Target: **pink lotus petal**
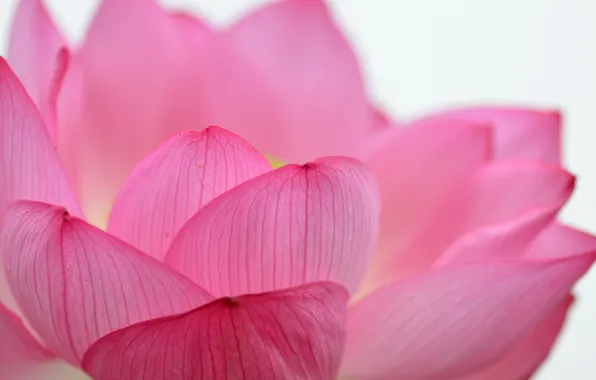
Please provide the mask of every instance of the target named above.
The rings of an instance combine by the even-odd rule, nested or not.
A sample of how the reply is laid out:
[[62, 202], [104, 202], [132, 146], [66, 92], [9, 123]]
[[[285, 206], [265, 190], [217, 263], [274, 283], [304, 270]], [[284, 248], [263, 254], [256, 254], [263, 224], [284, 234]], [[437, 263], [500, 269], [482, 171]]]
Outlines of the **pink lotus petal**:
[[83, 359], [83, 368], [97, 380], [156, 380], [160, 379], [181, 380], [241, 379], [248, 380], [275, 379], [292, 379], [327, 380], [335, 378], [343, 351], [347, 293], [341, 286], [331, 283], [312, 283], [295, 288], [256, 295], [245, 295], [234, 298], [223, 298], [185, 314], [144, 322], [115, 332], [101, 339], [90, 348]]
[[510, 257], [519, 258], [527, 255], [527, 250], [541, 233], [552, 223], [563, 204], [561, 202], [529, 211], [523, 215], [508, 222], [476, 229], [458, 238], [454, 244], [443, 254], [435, 265], [442, 265], [448, 263], [459, 263], [479, 261]]
[[50, 360], [54, 356], [40, 345], [31, 335], [18, 317], [0, 303], [0, 373], [12, 368], [17, 369], [26, 365]]
[[[74, 215], [81, 215], [74, 193], [64, 173], [53, 145], [40, 115], [33, 102], [6, 62], [0, 57], [0, 184], [0, 225], [3, 221], [5, 209], [9, 202], [19, 199], [28, 199], [48, 202], [61, 205], [70, 209]], [[7, 286], [2, 265], [0, 265], [0, 301], [14, 311], [18, 309]]]
[[206, 58], [208, 76], [205, 80], [205, 100], [208, 105], [207, 123], [223, 126], [246, 139], [264, 154], [276, 157], [286, 162], [301, 163], [325, 155], [349, 155], [375, 131], [371, 112], [356, 58], [348, 43], [335, 24], [323, 1], [288, 0], [272, 2], [236, 22], [213, 41], [212, 49]]
[[364, 162], [372, 169], [380, 185], [382, 209], [379, 240], [374, 265], [369, 282], [382, 281], [392, 278], [389, 263], [406, 248], [417, 234], [430, 233], [426, 228], [437, 207], [451, 197], [453, 192], [461, 186], [473, 170], [485, 164], [490, 157], [490, 130], [482, 125], [466, 122], [452, 122], [448, 124], [419, 122], [409, 126], [384, 132], [377, 141], [373, 141], [363, 156]]
[[557, 111], [547, 111], [519, 108], [473, 108], [449, 111], [430, 118], [454, 119], [475, 121], [491, 123], [494, 131], [494, 154], [497, 159], [511, 159], [532, 160], [558, 164], [561, 159], [561, 114]]
[[86, 40], [74, 57], [78, 72], [68, 87], [69, 96], [60, 96], [59, 115], [62, 136], [60, 143], [61, 154], [65, 157], [69, 172], [76, 181], [86, 213], [94, 220], [107, 218], [108, 211], [122, 183], [137, 163], [176, 132], [206, 128], [201, 107], [204, 88], [200, 79], [201, 71], [198, 50], [189, 46], [197, 39], [196, 28], [181, 25], [180, 20], [164, 11], [155, 1], [135, 0], [103, 0], [91, 25]]
[[503, 360], [488, 368], [472, 375], [464, 377], [462, 380], [504, 380], [508, 379], [517, 380], [525, 380], [530, 378], [548, 356], [554, 343], [560, 332], [567, 315], [573, 303], [573, 296], [568, 296], [563, 302], [540, 323], [536, 329], [511, 351], [508, 354]]
[[[474, 245], [479, 243], [487, 246], [489, 241], [481, 241], [482, 237], [501, 239], [516, 245], [517, 249], [510, 245], [508, 255], [515, 256], [548, 224], [549, 213], [554, 212], [564, 204], [571, 194], [574, 184], [574, 177], [558, 166], [533, 162], [509, 161], [494, 161], [469, 173], [467, 180], [444, 199], [442, 205], [437, 205], [427, 222], [401, 251], [396, 251], [386, 264], [380, 267], [386, 278], [399, 278], [426, 268], [452, 247], [454, 251], [461, 249], [466, 250], [468, 259], [474, 259]], [[526, 224], [525, 229], [524, 241], [515, 240], [516, 236], [507, 236], [507, 230], [511, 230], [515, 223]], [[528, 218], [528, 213], [534, 213], [534, 217], [547, 219], [530, 221], [521, 219]], [[489, 252], [485, 252], [485, 258], [499, 252], [493, 246]], [[452, 257], [456, 252], [447, 253], [446, 261]], [[544, 213], [541, 218], [535, 214]], [[472, 242], [472, 246], [465, 248]], [[429, 233], [433, 238], [429, 239]]]
[[115, 201], [108, 226], [108, 232], [119, 237], [143, 251], [160, 260], [164, 257], [169, 245], [184, 223], [204, 205], [217, 196], [243, 182], [271, 170], [268, 160], [239, 137], [218, 127], [210, 127], [201, 132], [189, 132], [177, 135], [141, 162], [127, 180]]
[[15, 369], [8, 373], [2, 372], [3, 379], [16, 380], [93, 380], [80, 369], [59, 360], [52, 361]]
[[41, 203], [23, 201], [15, 204], [8, 210], [1, 249], [9, 283], [17, 301], [31, 324], [55, 354], [77, 365], [83, 354], [92, 342], [106, 334], [136, 322], [187, 311], [210, 301], [212, 297], [189, 280], [110, 235], [70, 215], [62, 208]]
[[55, 104], [55, 98], [65, 71], [67, 62], [60, 51], [68, 45], [54, 24], [41, 0], [20, 0], [14, 17], [9, 44], [8, 59], [12, 67], [31, 96], [41, 111], [45, 119], [53, 141], [56, 141]]
[[360, 162], [349, 158], [328, 157], [303, 165], [288, 165], [244, 183], [215, 199], [200, 210], [182, 229], [173, 242], [165, 261], [218, 297], [275, 290], [313, 281], [328, 280], [340, 283], [352, 292], [357, 289], [366, 268], [376, 235], [379, 204], [376, 185], [370, 174]]
[[566, 299], [572, 286], [590, 267], [596, 259], [596, 252], [591, 252], [563, 259], [531, 262], [498, 262], [439, 267], [408, 279], [395, 282], [374, 292], [349, 309], [346, 351], [342, 366], [342, 374], [349, 378], [368, 379], [406, 378], [411, 379], [457, 378], [501, 361], [560, 304]]
[[545, 229], [533, 242], [526, 252], [526, 257], [531, 258], [550, 258], [565, 257], [580, 254], [587, 251], [596, 250], [596, 236], [587, 233], [571, 227], [560, 224], [555, 222]]

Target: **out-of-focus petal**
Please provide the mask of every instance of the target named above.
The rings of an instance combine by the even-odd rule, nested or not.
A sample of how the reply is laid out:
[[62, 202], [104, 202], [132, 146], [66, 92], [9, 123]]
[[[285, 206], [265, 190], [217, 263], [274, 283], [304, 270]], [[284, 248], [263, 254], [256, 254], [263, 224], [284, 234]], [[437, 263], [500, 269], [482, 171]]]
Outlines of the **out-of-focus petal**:
[[409, 379], [452, 378], [469, 374], [500, 361], [566, 299], [572, 286], [590, 267], [596, 258], [596, 251], [561, 259], [535, 262], [507, 261], [439, 267], [408, 279], [395, 282], [375, 291], [349, 309], [346, 348], [342, 366], [342, 374], [349, 378], [370, 379], [405, 378]]
[[[558, 166], [533, 162], [509, 161], [493, 161], [469, 173], [467, 179], [457, 188], [443, 199], [443, 203], [436, 206], [424, 225], [404, 248], [390, 256], [391, 261], [380, 268], [390, 278], [399, 278], [427, 267], [445, 254], [443, 262], [451, 260], [459, 254], [458, 250], [465, 251], [466, 261], [474, 260], [474, 251], [481, 246], [486, 247], [490, 241], [485, 239], [494, 239], [495, 244], [509, 244], [510, 252], [499, 252], [495, 246], [479, 255], [485, 258], [497, 254], [512, 256], [519, 256], [522, 250], [541, 230], [547, 226], [554, 213], [567, 201], [573, 189], [574, 177]], [[508, 235], [508, 231], [512, 231], [519, 226], [524, 228], [515, 232], [520, 235]], [[429, 233], [433, 238], [429, 239]]]
[[55, 354], [77, 365], [90, 344], [101, 336], [136, 322], [187, 311], [211, 300], [211, 296], [186, 278], [108, 234], [70, 215], [62, 208], [38, 202], [21, 201], [10, 207], [7, 213], [1, 250], [9, 284], [25, 316]]
[[[446, 210], [441, 210], [441, 214], [450, 215], [453, 236], [460, 236], [449, 247], [440, 259], [441, 263], [457, 261], [458, 262], [510, 257], [521, 257], [532, 242], [555, 218], [558, 212], [570, 197], [574, 184], [574, 176], [557, 166], [533, 162], [503, 161], [495, 161], [477, 171], [462, 190], [450, 200]], [[433, 243], [437, 243], [439, 239], [433, 239]]]
[[313, 283], [294, 288], [268, 293], [220, 299], [186, 314], [144, 322], [115, 332], [101, 339], [91, 347], [84, 357], [83, 368], [97, 380], [134, 380], [142, 378], [148, 380], [168, 379], [185, 380], [238, 379], [250, 380], [273, 379], [301, 379], [324, 380], [335, 379], [343, 351], [345, 332], [344, 328], [348, 295], [344, 288], [334, 283]]
[[141, 162], [126, 181], [115, 202], [110, 217], [108, 232], [126, 241], [146, 253], [160, 260], [164, 257], [169, 245], [184, 223], [204, 205], [217, 196], [243, 182], [271, 170], [268, 160], [239, 137], [218, 127], [210, 127], [201, 132], [189, 132], [177, 135]]
[[567, 315], [573, 303], [573, 297], [569, 296], [563, 302], [540, 323], [540, 325], [512, 350], [508, 354], [503, 360], [488, 368], [472, 375], [465, 377], [459, 380], [526, 380], [530, 378], [548, 356], [560, 332]]
[[52, 139], [56, 142], [55, 105], [55, 97], [66, 68], [67, 62], [61, 50], [66, 51], [67, 43], [60, 34], [50, 17], [44, 5], [42, 0], [21, 0], [14, 15], [8, 52], [8, 59], [13, 69], [44, 116]]
[[526, 252], [526, 257], [531, 258], [550, 258], [563, 257], [580, 254], [590, 250], [596, 250], [596, 236], [587, 233], [575, 228], [554, 222], [541, 233], [533, 242]]
[[[81, 215], [77, 200], [59, 161], [58, 156], [39, 112], [21, 84], [6, 62], [0, 57], [0, 220], [2, 225], [6, 205], [12, 201], [19, 199], [27, 199], [48, 202], [64, 206], [71, 210], [74, 215]], [[18, 310], [7, 286], [1, 263], [0, 266], [0, 300], [13, 311]]]
[[379, 241], [369, 281], [383, 281], [391, 278], [394, 274], [389, 266], [412, 241], [415, 236], [423, 232], [433, 234], [426, 228], [437, 207], [444, 202], [458, 188], [463, 184], [473, 170], [485, 164], [490, 156], [490, 129], [478, 124], [467, 122], [452, 122], [448, 124], [419, 122], [404, 128], [397, 128], [383, 133], [377, 141], [372, 141], [370, 149], [363, 153], [363, 161], [371, 168], [380, 185], [382, 209], [380, 222]]
[[494, 131], [494, 153], [496, 159], [511, 159], [532, 160], [559, 164], [561, 159], [561, 114], [557, 111], [546, 111], [533, 109], [515, 108], [472, 108], [450, 111], [430, 117], [434, 118], [466, 120], [481, 122], [487, 122], [491, 124]]
[[33, 363], [37, 363], [47, 361], [52, 359], [53, 355], [40, 345], [29, 332], [18, 317], [0, 303], [0, 373], [9, 370], [17, 370], [22, 367], [31, 365]]
[[340, 157], [328, 157], [303, 165], [288, 165], [239, 185], [206, 205], [184, 226], [173, 242], [165, 260], [167, 264], [180, 271], [217, 297], [275, 290], [312, 281], [328, 280], [343, 284], [351, 293], [357, 288], [365, 271], [376, 236], [379, 209], [376, 183], [363, 164], [353, 159]]
[[354, 53], [332, 19], [324, 1], [287, 0], [274, 2], [257, 10], [234, 24], [214, 39], [211, 50], [206, 59], [207, 71], [205, 100], [208, 104], [207, 122], [224, 127], [239, 134], [262, 152], [287, 162], [302, 163], [321, 156], [334, 155], [350, 155], [376, 130], [372, 125], [373, 117], [364, 88], [362, 76]]
[[105, 217], [123, 181], [140, 160], [177, 132], [202, 129], [208, 125], [202, 123], [201, 94], [203, 87], [198, 79], [201, 75], [199, 49], [191, 48], [198, 29], [191, 26], [188, 19], [183, 23], [180, 19], [165, 12], [155, 1], [139, 0], [103, 0], [91, 25], [85, 41], [73, 58], [77, 66], [79, 79], [65, 82], [70, 96], [60, 96], [59, 117], [61, 131], [60, 148], [70, 175], [76, 179], [86, 213], [93, 218]]
[[66, 363], [66, 362], [59, 360], [51, 361], [29, 366], [23, 368], [15, 369], [7, 373], [3, 371], [3, 379], [18, 380], [93, 380], [80, 369]]

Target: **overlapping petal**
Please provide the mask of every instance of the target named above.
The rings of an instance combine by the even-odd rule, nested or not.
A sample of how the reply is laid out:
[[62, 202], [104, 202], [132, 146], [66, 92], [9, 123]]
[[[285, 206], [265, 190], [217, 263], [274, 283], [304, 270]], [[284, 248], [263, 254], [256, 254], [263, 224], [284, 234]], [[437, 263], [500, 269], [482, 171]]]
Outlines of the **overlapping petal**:
[[[467, 180], [471, 172], [485, 164], [490, 157], [490, 148], [491, 142], [490, 129], [481, 124], [466, 122], [451, 122], [447, 125], [439, 123], [421, 121], [406, 127], [384, 132], [363, 154], [363, 160], [371, 169], [379, 182], [382, 206], [380, 223], [379, 242], [369, 282], [382, 282], [393, 277], [396, 269], [390, 266], [397, 256], [403, 257], [405, 250], [416, 236], [424, 233], [437, 234], [444, 225], [438, 226], [438, 230], [428, 231], [427, 227], [437, 208], [448, 199], [452, 198], [452, 194]], [[419, 259], [425, 253], [417, 253]], [[433, 260], [424, 258], [425, 263]]]
[[506, 379], [519, 380], [529, 379], [544, 361], [548, 356], [559, 334], [573, 303], [573, 296], [568, 296], [560, 305], [543, 320], [537, 328], [533, 331], [502, 360], [486, 369], [472, 375], [464, 377], [462, 380], [502, 380]]
[[521, 108], [494, 107], [490, 108], [478, 108], [453, 110], [437, 115], [430, 116], [429, 118], [447, 120], [465, 120], [489, 123], [494, 130], [494, 154], [496, 159], [508, 159], [541, 161], [546, 163], [559, 164], [561, 160], [561, 138], [562, 122], [561, 114], [557, 111], [551, 111]]
[[323, 1], [286, 0], [274, 2], [237, 21], [229, 28], [217, 36], [206, 59], [206, 71], [209, 75], [205, 78], [207, 110], [207, 123], [221, 125], [245, 138], [259, 150], [287, 162], [301, 163], [322, 156], [352, 154], [376, 129], [356, 57], [334, 22]]
[[84, 357], [83, 366], [96, 380], [156, 380], [160, 379], [179, 380], [242, 379], [246, 380], [281, 379], [329, 380], [335, 378], [341, 359], [345, 334], [344, 327], [348, 294], [341, 286], [331, 283], [313, 283], [294, 288], [268, 293], [220, 299], [183, 315], [163, 318], [142, 323], [117, 331], [101, 339], [91, 347]]
[[198, 50], [189, 46], [196, 40], [198, 29], [167, 13], [155, 1], [137, 0], [106, 0], [101, 3], [81, 49], [75, 54], [79, 80], [65, 81], [65, 90], [70, 96], [60, 96], [59, 116], [62, 133], [60, 148], [71, 176], [76, 179], [86, 212], [93, 218], [105, 218], [120, 186], [135, 164], [175, 133], [188, 130], [199, 130], [206, 127], [201, 106], [204, 102], [201, 96], [204, 87], [199, 78], [202, 71], [198, 66], [202, 60], [197, 56]]
[[57, 137], [55, 108], [56, 96], [59, 89], [68, 64], [67, 44], [54, 24], [41, 0], [20, 0], [14, 16], [8, 52], [8, 60], [29, 94], [43, 114], [51, 137], [55, 142]]
[[368, 379], [403, 378], [411, 379], [448, 378], [466, 375], [495, 364], [504, 359], [517, 345], [567, 298], [571, 287], [589, 268], [596, 258], [596, 251], [549, 261], [505, 261], [440, 267], [411, 278], [393, 283], [375, 291], [349, 309], [346, 351], [341, 371], [349, 378]]
[[328, 157], [303, 165], [288, 165], [244, 183], [220, 196], [202, 208], [181, 230], [168, 252], [165, 262], [186, 275], [217, 297], [275, 290], [312, 281], [327, 280], [338, 282], [352, 292], [356, 290], [366, 269], [370, 254], [374, 246], [377, 229], [379, 204], [376, 183], [363, 164], [353, 159], [340, 157]]
[[90, 344], [105, 334], [136, 322], [187, 311], [211, 300], [211, 296], [186, 278], [108, 234], [70, 215], [62, 208], [38, 202], [23, 201], [15, 203], [8, 211], [0, 248], [10, 286], [25, 316], [53, 352], [74, 364], [78, 364], [83, 354]]
[[171, 242], [185, 222], [204, 205], [217, 196], [243, 182], [271, 170], [268, 160], [239, 137], [218, 127], [210, 127], [201, 132], [189, 132], [180, 134], [170, 140], [140, 163], [127, 180], [115, 201], [108, 226], [108, 232], [124, 240], [157, 259], [162, 260]]

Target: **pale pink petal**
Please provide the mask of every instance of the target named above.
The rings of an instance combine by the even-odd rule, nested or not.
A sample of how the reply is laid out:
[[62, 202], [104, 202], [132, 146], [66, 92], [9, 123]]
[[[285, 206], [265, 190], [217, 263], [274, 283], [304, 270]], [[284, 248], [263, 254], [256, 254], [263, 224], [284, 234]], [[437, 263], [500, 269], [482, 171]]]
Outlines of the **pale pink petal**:
[[596, 236], [592, 235], [570, 226], [566, 226], [556, 222], [554, 222], [541, 233], [533, 242], [524, 255], [529, 258], [553, 258], [570, 256], [579, 254], [591, 250], [596, 250]]
[[556, 164], [560, 163], [561, 157], [561, 133], [562, 127], [561, 114], [557, 111], [546, 111], [534, 109], [495, 107], [491, 108], [473, 108], [449, 111], [442, 114], [431, 116], [431, 118], [456, 119], [491, 123], [494, 131], [494, 153], [496, 159], [516, 159], [541, 161]]
[[65, 361], [58, 360], [51, 361], [16, 369], [8, 373], [2, 373], [5, 377], [2, 379], [17, 380], [93, 380], [80, 369], [66, 363]]
[[[489, 251], [479, 254], [485, 258], [495, 254], [515, 256], [548, 224], [553, 215], [568, 199], [574, 187], [574, 177], [558, 166], [534, 162], [508, 161], [493, 161], [469, 173], [466, 181], [445, 197], [442, 204], [437, 205], [424, 225], [412, 238], [409, 245], [405, 245], [402, 250], [394, 252], [387, 264], [381, 267], [381, 273], [386, 273], [386, 278], [399, 278], [427, 267], [452, 248], [453, 252], [447, 254], [446, 260], [453, 257], [459, 249], [466, 251], [465, 256], [469, 259], [474, 259], [475, 245], [480, 244], [486, 247], [490, 242], [481, 238], [495, 238], [501, 242], [508, 241], [511, 252], [500, 252], [494, 247]], [[524, 224], [523, 230], [517, 231], [520, 235], [511, 236], [507, 233]], [[523, 236], [522, 240], [515, 239]], [[429, 233], [433, 238], [429, 239]]]
[[156, 380], [160, 379], [181, 380], [241, 379], [246, 380], [279, 379], [295, 379], [326, 380], [335, 379], [343, 351], [347, 293], [341, 286], [331, 283], [313, 283], [294, 288], [268, 293], [220, 299], [186, 314], [144, 322], [115, 332], [101, 339], [90, 348], [83, 359], [83, 368], [97, 380]]
[[190, 28], [187, 19], [183, 27], [180, 20], [164, 11], [155, 1], [137, 0], [103, 0], [99, 8], [82, 47], [73, 57], [78, 71], [68, 86], [69, 96], [60, 96], [59, 117], [61, 130], [60, 149], [72, 177], [76, 178], [85, 211], [92, 219], [106, 218], [109, 209], [123, 181], [140, 160], [177, 132], [205, 128], [201, 95], [204, 88], [199, 79], [202, 72], [198, 50], [189, 46], [196, 40], [196, 28]]
[[22, 201], [9, 208], [1, 247], [8, 280], [15, 297], [27, 319], [56, 355], [77, 365], [91, 343], [106, 334], [136, 322], [187, 311], [211, 300], [210, 295], [189, 280], [121, 241], [82, 221], [69, 215], [63, 208], [42, 203]]
[[268, 160], [239, 137], [218, 127], [210, 127], [201, 132], [189, 132], [177, 135], [141, 162], [126, 181], [114, 203], [108, 226], [108, 232], [126, 241], [146, 253], [160, 260], [164, 258], [172, 240], [186, 221], [204, 205], [217, 196], [243, 182], [271, 170]]
[[[81, 215], [77, 200], [59, 161], [57, 154], [41, 117], [33, 102], [6, 62], [0, 57], [0, 185], [0, 225], [3, 221], [5, 209], [9, 202], [19, 199], [27, 199], [48, 202], [64, 206], [70, 209], [74, 215]], [[18, 310], [7, 286], [3, 268], [0, 263], [0, 300], [13, 311]]]
[[379, 108], [375, 107], [371, 105], [371, 110], [373, 117], [373, 121], [372, 126], [374, 130], [381, 131], [385, 130], [388, 127], [396, 127], [395, 122], [391, 120], [390, 116], [385, 112]]
[[312, 281], [329, 280], [342, 284], [351, 292], [356, 290], [365, 271], [376, 236], [379, 206], [376, 184], [362, 163], [350, 158], [328, 157], [303, 165], [287, 165], [242, 184], [204, 206], [182, 229], [173, 242], [165, 261], [216, 296], [226, 296], [275, 290]]
[[488, 368], [472, 375], [465, 377], [459, 380], [526, 380], [530, 378], [548, 356], [554, 343], [560, 332], [569, 311], [573, 303], [573, 296], [568, 296], [564, 301], [539, 324], [537, 328], [533, 331], [519, 344], [512, 350], [507, 355], [504, 359]]
[[552, 223], [563, 204], [559, 202], [551, 205], [529, 211], [523, 215], [508, 222], [475, 229], [459, 238], [449, 248], [434, 265], [440, 265], [457, 262], [461, 263], [496, 259], [510, 257], [519, 258], [527, 255], [528, 248], [545, 229]]
[[41, 0], [21, 0], [14, 15], [8, 52], [8, 60], [29, 94], [41, 111], [45, 119], [52, 138], [56, 142], [55, 109], [55, 97], [66, 68], [67, 62], [60, 51], [68, 44], [62, 37], [54, 24]]
[[396, 255], [408, 246], [416, 235], [423, 232], [430, 233], [426, 227], [436, 208], [446, 200], [469, 176], [473, 170], [485, 164], [490, 156], [490, 130], [482, 125], [467, 122], [435, 123], [418, 122], [403, 128], [395, 128], [382, 133], [363, 154], [363, 160], [371, 168], [380, 185], [382, 209], [381, 214], [379, 244], [377, 248], [374, 265], [369, 282], [382, 281], [393, 276], [388, 266]]
[[354, 53], [334, 21], [324, 1], [287, 0], [274, 2], [257, 10], [234, 24], [215, 38], [206, 62], [205, 100], [208, 105], [207, 123], [222, 126], [239, 134], [266, 155], [271, 155], [287, 162], [302, 163], [320, 156], [337, 155], [350, 155], [374, 132], [373, 117], [365, 91], [362, 76]]
[[54, 356], [39, 344], [29, 332], [18, 317], [0, 303], [0, 372], [7, 370], [9, 368], [18, 368], [22, 366], [49, 360]]
[[456, 378], [473, 372], [500, 361], [566, 299], [572, 286], [590, 267], [596, 258], [595, 251], [564, 259], [530, 262], [510, 261], [439, 267], [408, 279], [395, 282], [377, 290], [349, 309], [346, 348], [342, 366], [342, 374], [349, 378], [368, 379], [402, 378], [407, 379]]

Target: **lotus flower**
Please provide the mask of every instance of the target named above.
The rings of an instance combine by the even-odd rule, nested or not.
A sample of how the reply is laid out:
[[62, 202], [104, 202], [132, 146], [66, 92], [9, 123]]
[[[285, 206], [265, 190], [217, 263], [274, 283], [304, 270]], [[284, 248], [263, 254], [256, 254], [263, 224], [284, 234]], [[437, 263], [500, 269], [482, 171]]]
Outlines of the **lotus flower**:
[[549, 353], [573, 302], [572, 287], [596, 260], [596, 239], [557, 221], [557, 213], [571, 195], [575, 178], [560, 167], [560, 115], [555, 112], [507, 108], [476, 108], [431, 115], [397, 127], [368, 101], [355, 57], [320, 0], [284, 0], [258, 10], [224, 30], [214, 30], [189, 15], [167, 13], [150, 0], [103, 0], [82, 47], [69, 49], [38, 0], [21, 0], [15, 18], [8, 63], [0, 60], [0, 216], [2, 220], [0, 294], [0, 372], [12, 379], [72, 379], [89, 376], [96, 380], [299, 379], [517, 380], [530, 377]]

